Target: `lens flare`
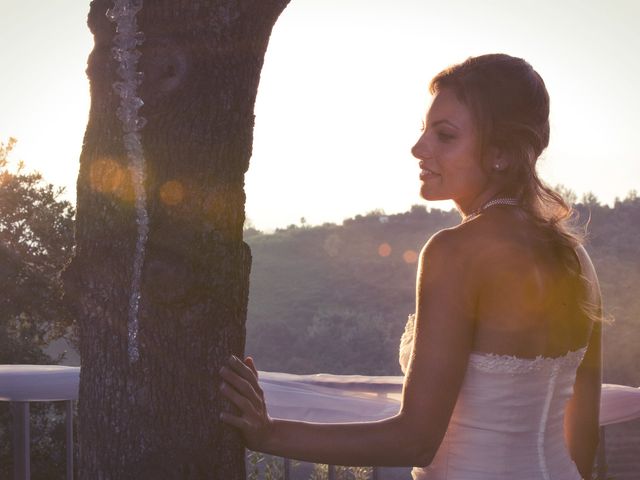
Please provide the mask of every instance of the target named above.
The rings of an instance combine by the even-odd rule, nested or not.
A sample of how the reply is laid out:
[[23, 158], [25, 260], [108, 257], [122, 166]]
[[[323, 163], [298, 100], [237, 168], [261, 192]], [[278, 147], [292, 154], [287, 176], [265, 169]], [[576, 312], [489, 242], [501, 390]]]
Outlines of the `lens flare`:
[[408, 264], [414, 264], [417, 262], [418, 258], [418, 254], [416, 251], [412, 250], [406, 250], [403, 254], [403, 260]]
[[388, 257], [391, 253], [392, 249], [390, 245], [387, 243], [383, 243], [379, 245], [378, 250], [378, 255], [382, 257]]
[[184, 198], [184, 188], [181, 182], [176, 180], [172, 180], [163, 184], [160, 190], [160, 198], [163, 203], [170, 206], [174, 206], [182, 202]]
[[120, 189], [125, 181], [126, 177], [126, 170], [114, 160], [107, 158], [102, 158], [94, 161], [91, 165], [89, 174], [91, 187], [95, 190], [102, 193], [113, 193]]

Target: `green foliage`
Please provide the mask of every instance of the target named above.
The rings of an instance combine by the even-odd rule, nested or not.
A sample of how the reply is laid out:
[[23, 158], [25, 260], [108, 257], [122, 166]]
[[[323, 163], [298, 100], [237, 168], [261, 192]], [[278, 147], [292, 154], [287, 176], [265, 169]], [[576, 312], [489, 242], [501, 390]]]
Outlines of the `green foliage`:
[[[0, 142], [0, 292], [0, 364], [48, 364], [57, 363], [41, 350], [49, 341], [65, 333], [72, 324], [72, 317], [62, 298], [62, 287], [59, 274], [68, 261], [73, 250], [73, 223], [74, 211], [70, 203], [59, 199], [62, 191], [43, 181], [40, 174], [26, 172], [24, 164], [19, 163], [15, 169], [10, 168], [9, 155], [15, 143], [13, 138], [6, 144]], [[31, 403], [31, 467], [33, 480], [63, 478], [66, 466], [64, 442], [63, 405], [59, 403]], [[0, 478], [12, 478], [11, 417], [8, 403], [0, 401]]]
[[72, 325], [72, 316], [62, 299], [61, 270], [69, 260], [73, 250], [73, 224], [74, 210], [70, 203], [59, 198], [63, 191], [43, 181], [40, 173], [27, 173], [21, 161], [14, 170], [10, 169], [8, 156], [16, 142], [11, 138], [7, 144], [0, 143], [0, 288], [3, 294], [0, 300], [0, 363], [43, 363], [46, 359], [38, 349], [63, 333]]
[[578, 199], [577, 195], [574, 191], [567, 187], [561, 184], [559, 184], [554, 187], [554, 190], [561, 194], [566, 203], [570, 205], [575, 205]]
[[592, 192], [588, 192], [584, 194], [583, 194], [582, 198], [581, 203], [587, 206], [591, 207], [600, 205], [599, 201], [596, 195]]
[[[254, 451], [247, 450], [246, 461], [247, 480], [279, 480], [284, 478], [284, 459]], [[300, 461], [290, 460], [290, 467], [292, 471], [300, 465]]]
[[[66, 467], [65, 426], [65, 409], [64, 402], [31, 402], [30, 406], [31, 466], [31, 480], [47, 480], [65, 478]], [[10, 404], [6, 402], [0, 402], [0, 478], [5, 479], [13, 478], [13, 458], [11, 432], [12, 418], [10, 412]]]
[[[370, 480], [372, 473], [372, 467], [353, 467], [335, 466], [335, 480]], [[316, 464], [312, 473], [308, 480], [328, 480], [328, 466], [323, 464]]]

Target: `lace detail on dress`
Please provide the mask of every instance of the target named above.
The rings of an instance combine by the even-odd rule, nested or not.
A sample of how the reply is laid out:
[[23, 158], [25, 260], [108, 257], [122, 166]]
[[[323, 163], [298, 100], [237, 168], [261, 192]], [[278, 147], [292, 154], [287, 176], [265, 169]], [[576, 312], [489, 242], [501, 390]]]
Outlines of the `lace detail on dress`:
[[510, 355], [501, 355], [493, 353], [475, 352], [470, 353], [469, 366], [473, 367], [485, 372], [494, 373], [503, 373], [518, 374], [541, 370], [546, 368], [559, 362], [577, 367], [581, 361], [586, 351], [586, 346], [574, 351], [570, 351], [563, 356], [557, 357], [545, 357], [541, 355], [531, 359], [518, 357]]
[[[469, 366], [485, 372], [491, 372], [517, 374], [545, 369], [556, 361], [562, 361], [563, 364], [572, 365], [576, 367], [579, 365], [586, 351], [586, 346], [574, 351], [570, 351], [563, 356], [557, 357], [545, 357], [540, 355], [532, 359], [500, 354], [480, 352], [472, 352], [470, 355]], [[409, 314], [404, 331], [401, 338], [399, 352], [399, 360], [402, 370], [405, 375], [412, 351], [414, 337], [415, 321], [415, 314]]]
[[415, 314], [410, 314], [408, 317], [403, 334], [402, 333], [399, 349], [399, 362], [403, 373], [406, 374], [406, 372], [409, 361], [413, 346], [415, 323]]

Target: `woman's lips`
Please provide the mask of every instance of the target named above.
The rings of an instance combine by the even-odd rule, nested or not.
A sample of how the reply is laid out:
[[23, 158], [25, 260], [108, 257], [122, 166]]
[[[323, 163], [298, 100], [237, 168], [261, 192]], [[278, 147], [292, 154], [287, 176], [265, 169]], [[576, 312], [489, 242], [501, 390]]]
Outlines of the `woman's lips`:
[[420, 178], [421, 180], [425, 180], [437, 177], [439, 177], [440, 176], [436, 173], [426, 168], [422, 168], [420, 172]]

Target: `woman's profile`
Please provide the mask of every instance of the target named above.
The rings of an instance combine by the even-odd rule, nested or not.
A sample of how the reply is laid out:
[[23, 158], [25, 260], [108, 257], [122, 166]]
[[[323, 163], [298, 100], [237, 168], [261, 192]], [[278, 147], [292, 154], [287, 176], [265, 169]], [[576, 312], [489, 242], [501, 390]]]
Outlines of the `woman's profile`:
[[414, 479], [447, 480], [569, 480], [590, 479], [598, 438], [601, 367], [600, 293], [595, 271], [579, 237], [566, 225], [572, 211], [559, 194], [539, 180], [535, 164], [549, 141], [549, 97], [542, 77], [524, 60], [499, 53], [472, 57], [439, 73], [429, 85], [433, 100], [425, 118], [423, 131], [412, 151], [419, 164], [420, 194], [426, 201], [453, 199], [463, 219], [459, 225], [436, 233], [421, 250], [417, 278], [416, 311], [406, 328], [401, 355], [405, 375], [400, 412], [382, 421], [342, 424], [320, 424], [274, 419], [268, 415], [253, 359], [233, 359], [221, 371], [223, 392], [238, 409], [222, 413], [221, 421], [240, 429], [249, 449], [306, 461], [341, 465], [414, 466]]

